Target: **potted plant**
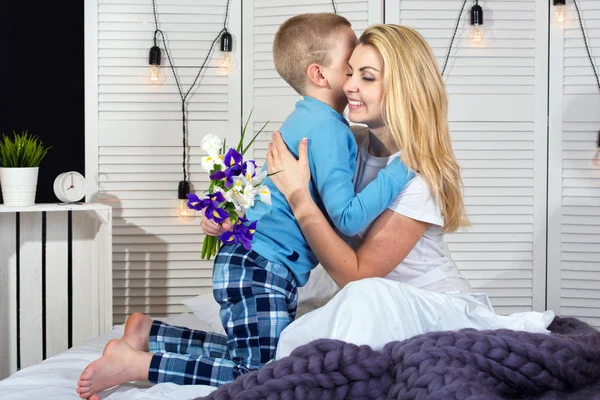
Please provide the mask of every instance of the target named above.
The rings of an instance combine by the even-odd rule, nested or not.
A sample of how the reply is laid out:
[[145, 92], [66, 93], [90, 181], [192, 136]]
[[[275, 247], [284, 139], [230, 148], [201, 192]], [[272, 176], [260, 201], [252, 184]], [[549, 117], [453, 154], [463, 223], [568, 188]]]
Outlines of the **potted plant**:
[[13, 131], [13, 139], [3, 134], [3, 139], [0, 143], [0, 184], [2, 188], [3, 199], [6, 206], [29, 206], [34, 205], [37, 183], [39, 164], [46, 155], [50, 147], [45, 147], [41, 141], [37, 136], [31, 135], [26, 131], [20, 134]]

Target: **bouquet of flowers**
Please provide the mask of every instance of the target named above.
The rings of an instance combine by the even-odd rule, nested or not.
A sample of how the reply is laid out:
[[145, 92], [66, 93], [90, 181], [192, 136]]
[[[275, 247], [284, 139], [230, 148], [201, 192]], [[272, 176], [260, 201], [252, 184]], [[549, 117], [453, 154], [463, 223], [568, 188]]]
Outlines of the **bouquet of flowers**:
[[267, 186], [262, 184], [263, 180], [268, 176], [267, 172], [257, 171], [257, 166], [254, 160], [243, 161], [244, 155], [258, 136], [266, 126], [268, 122], [259, 130], [247, 146], [243, 143], [248, 120], [242, 130], [240, 141], [235, 148], [226, 149], [226, 142], [221, 140], [219, 136], [212, 134], [205, 135], [201, 142], [201, 147], [207, 154], [202, 160], [202, 168], [210, 174], [210, 183], [207, 196], [201, 200], [197, 195], [192, 193], [188, 194], [188, 207], [197, 211], [204, 211], [205, 217], [221, 224], [229, 217], [232, 224], [232, 230], [224, 232], [220, 237], [205, 236], [202, 247], [201, 258], [210, 260], [212, 256], [216, 255], [218, 242], [242, 244], [247, 250], [251, 250], [251, 243], [256, 227], [257, 221], [249, 221], [243, 217], [248, 209], [254, 205], [257, 196], [266, 205], [271, 205], [271, 194]]

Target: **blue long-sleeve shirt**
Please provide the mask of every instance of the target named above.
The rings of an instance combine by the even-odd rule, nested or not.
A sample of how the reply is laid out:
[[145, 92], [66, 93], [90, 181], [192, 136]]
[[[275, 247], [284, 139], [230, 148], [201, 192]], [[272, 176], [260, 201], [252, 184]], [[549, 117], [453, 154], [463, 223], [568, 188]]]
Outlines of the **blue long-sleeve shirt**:
[[[348, 237], [358, 233], [366, 227], [391, 204], [392, 200], [404, 189], [411, 177], [398, 158], [380, 172], [377, 177], [358, 194], [354, 192], [353, 180], [356, 167], [357, 144], [347, 122], [340, 114], [324, 103], [313, 98], [305, 96], [303, 100], [298, 101], [294, 110], [279, 129], [289, 150], [298, 158], [297, 150], [301, 139], [307, 137], [309, 148], [308, 154], [311, 177], [310, 193], [322, 212], [337, 229]], [[259, 202], [252, 208], [247, 211], [247, 219], [258, 220], [257, 227], [252, 244], [252, 249], [270, 261], [285, 265], [292, 271], [299, 287], [307, 282], [311, 270], [318, 264], [318, 260], [306, 241], [286, 199], [269, 178], [264, 181], [271, 191], [272, 206], [268, 207]]]

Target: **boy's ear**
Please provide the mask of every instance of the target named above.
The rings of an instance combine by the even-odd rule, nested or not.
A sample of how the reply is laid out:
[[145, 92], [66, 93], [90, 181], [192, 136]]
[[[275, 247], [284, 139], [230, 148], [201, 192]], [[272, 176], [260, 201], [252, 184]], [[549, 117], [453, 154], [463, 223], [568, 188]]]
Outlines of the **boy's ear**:
[[327, 78], [323, 75], [322, 66], [318, 64], [314, 63], [308, 66], [307, 73], [308, 78], [310, 82], [319, 87], [328, 87], [328, 82]]

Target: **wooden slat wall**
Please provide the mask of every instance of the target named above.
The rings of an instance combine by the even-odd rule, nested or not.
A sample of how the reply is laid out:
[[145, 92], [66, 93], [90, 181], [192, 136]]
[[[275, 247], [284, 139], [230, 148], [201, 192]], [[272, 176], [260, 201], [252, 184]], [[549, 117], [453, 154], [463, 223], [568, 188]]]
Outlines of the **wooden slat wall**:
[[[447, 238], [457, 264], [478, 289], [487, 291], [499, 313], [546, 308], [546, 237], [548, 233], [548, 306], [600, 323], [598, 311], [596, 241], [598, 170], [590, 165], [595, 148], [599, 101], [572, 8], [563, 33], [561, 27], [559, 57], [555, 51], [557, 29], [550, 13], [551, 51], [548, 55], [548, 2], [529, 0], [497, 2], [480, 1], [485, 13], [485, 40], [479, 45], [469, 40], [468, 2], [447, 70], [446, 82], [450, 100], [450, 125], [455, 151], [463, 170], [467, 208], [473, 225], [466, 231]], [[211, 263], [198, 260], [202, 236], [197, 222], [183, 223], [176, 218], [176, 188], [181, 176], [181, 134], [178, 97], [169, 72], [165, 86], [151, 87], [144, 82], [153, 27], [150, 1], [132, 0], [125, 5], [116, 0], [96, 0], [96, 17], [89, 19], [97, 25], [95, 60], [97, 75], [87, 75], [97, 89], [86, 109], [93, 112], [89, 157], [95, 198], [114, 206], [114, 270], [115, 322], [120, 322], [135, 309], [158, 316], [186, 310], [180, 301], [211, 289]], [[200, 170], [200, 138], [207, 133], [217, 133], [234, 140], [238, 137], [240, 122], [255, 108], [251, 125], [256, 132], [268, 119], [267, 131], [257, 142], [253, 154], [259, 163], [264, 159], [268, 134], [279, 126], [299, 97], [277, 76], [272, 63], [271, 47], [274, 31], [287, 17], [304, 12], [332, 11], [331, 2], [323, 0], [291, 1], [232, 1], [229, 29], [234, 34], [234, 50], [243, 68], [226, 77], [209, 68], [189, 104], [190, 177], [196, 190], [205, 189], [208, 177]], [[339, 12], [351, 20], [358, 34], [371, 23], [386, 21], [413, 26], [426, 37], [442, 66], [462, 0], [342, 0], [336, 2]], [[167, 33], [175, 62], [187, 88], [221, 23], [226, 1], [157, 0], [161, 26]], [[597, 47], [600, 6], [592, 0], [579, 0], [593, 47]], [[240, 61], [242, 34], [244, 51]], [[546, 114], [550, 97], [550, 118]]]
[[[484, 41], [477, 43], [472, 40], [469, 13], [472, 3], [467, 1], [445, 74], [445, 78], [450, 104], [449, 120], [455, 154], [462, 168], [462, 175], [465, 186], [465, 202], [472, 226], [466, 231], [447, 236], [449, 247], [458, 266], [476, 289], [489, 293], [497, 312], [508, 313], [545, 308], [546, 118], [547, 68], [547, 5], [531, 0], [498, 2], [479, 1], [484, 11]], [[418, 30], [430, 44], [442, 69], [462, 2], [458, 0], [395, 0], [386, 2], [386, 22], [408, 25]]]
[[[550, 151], [550, 192], [549, 263], [549, 305], [562, 314], [578, 317], [590, 323], [596, 327], [600, 327], [600, 167], [594, 165], [593, 160], [598, 150], [597, 144], [600, 127], [600, 92], [586, 51], [578, 18], [572, 2], [568, 2], [567, 19], [563, 24], [556, 23], [552, 14], [551, 61], [551, 85], [550, 108], [551, 112]], [[592, 0], [578, 0], [591, 53], [596, 66], [600, 65], [600, 41], [600, 3]]]
[[[121, 323], [132, 311], [141, 311], [158, 317], [184, 311], [181, 300], [211, 291], [212, 262], [200, 261], [201, 244], [203, 239], [198, 219], [183, 223], [177, 216], [177, 190], [179, 181], [183, 180], [182, 157], [181, 102], [161, 40], [163, 73], [168, 77], [163, 85], [151, 85], [146, 82], [148, 51], [152, 43], [154, 24], [151, 1], [133, 0], [126, 3], [116, 0], [97, 0], [97, 63], [98, 67], [97, 116], [97, 140], [95, 169], [97, 190], [92, 198], [113, 206], [114, 322]], [[239, 134], [241, 107], [241, 83], [239, 69], [225, 76], [216, 67], [219, 56], [219, 41], [206, 69], [189, 99], [187, 109], [189, 179], [196, 192], [204, 191], [208, 185], [208, 176], [200, 168], [201, 153], [200, 140], [206, 133], [214, 133], [234, 140]], [[160, 28], [166, 33], [172, 59], [176, 67], [184, 93], [188, 90], [213, 40], [222, 28], [227, 1], [156, 0]], [[241, 53], [241, 1], [231, 1], [228, 28], [234, 39], [234, 52], [238, 58]]]

